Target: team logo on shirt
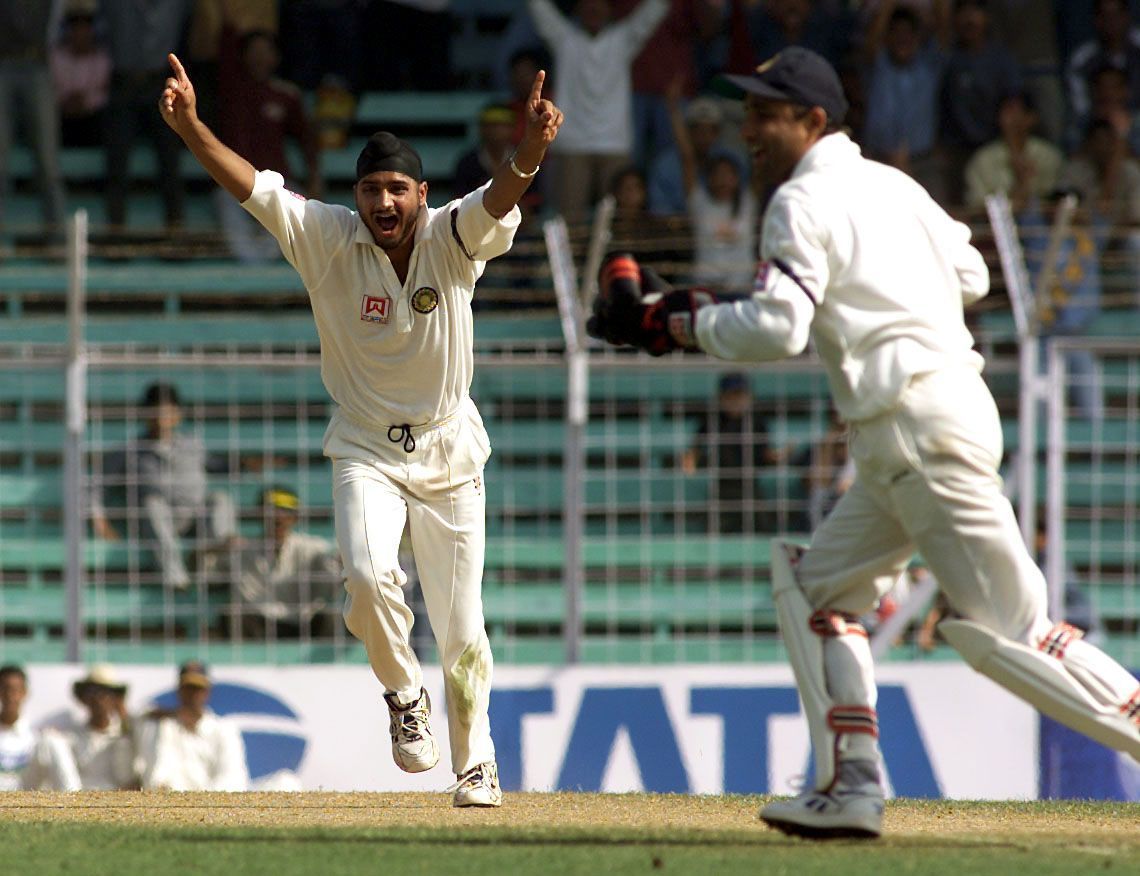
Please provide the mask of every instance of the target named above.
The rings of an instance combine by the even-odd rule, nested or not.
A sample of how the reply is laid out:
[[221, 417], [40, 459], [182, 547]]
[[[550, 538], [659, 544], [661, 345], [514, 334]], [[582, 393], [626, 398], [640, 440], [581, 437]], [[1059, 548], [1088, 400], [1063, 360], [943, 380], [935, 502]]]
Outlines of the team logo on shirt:
[[387, 296], [376, 296], [364, 295], [361, 304], [361, 320], [366, 321], [387, 324], [389, 320], [391, 305], [391, 299]]
[[414, 292], [411, 298], [411, 304], [413, 309], [417, 312], [423, 314], [427, 314], [435, 310], [439, 302], [439, 295], [437, 291], [429, 287], [421, 287]]

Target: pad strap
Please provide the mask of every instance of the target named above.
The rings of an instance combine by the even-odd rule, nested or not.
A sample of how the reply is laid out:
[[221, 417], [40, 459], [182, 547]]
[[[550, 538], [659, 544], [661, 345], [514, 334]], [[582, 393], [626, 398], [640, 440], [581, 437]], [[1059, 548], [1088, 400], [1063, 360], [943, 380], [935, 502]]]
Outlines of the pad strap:
[[814, 612], [809, 619], [809, 628], [818, 635], [824, 638], [837, 637], [850, 634], [868, 638], [867, 631], [859, 621], [857, 616], [828, 609], [821, 609]]
[[1066, 650], [1071, 642], [1083, 637], [1083, 632], [1069, 624], [1061, 622], [1057, 624], [1045, 635], [1041, 639], [1038, 644], [1038, 649], [1046, 654], [1062, 660]]
[[866, 734], [878, 739], [877, 711], [871, 707], [852, 705], [836, 705], [828, 712], [827, 719], [829, 728], [837, 734]]

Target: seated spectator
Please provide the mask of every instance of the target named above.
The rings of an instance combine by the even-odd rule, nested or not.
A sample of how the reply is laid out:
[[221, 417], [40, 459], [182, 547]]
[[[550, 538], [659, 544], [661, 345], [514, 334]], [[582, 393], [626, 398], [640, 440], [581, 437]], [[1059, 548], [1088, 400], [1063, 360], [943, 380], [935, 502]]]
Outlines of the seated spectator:
[[24, 789], [24, 777], [38, 743], [38, 735], [22, 715], [22, 709], [28, 693], [27, 676], [23, 668], [12, 664], [0, 667], [0, 792]]
[[61, 140], [65, 147], [89, 147], [102, 145], [105, 136], [106, 108], [108, 103], [111, 71], [110, 53], [97, 41], [94, 22], [97, 5], [95, 0], [70, 0], [65, 11], [63, 37], [51, 50], [50, 66], [61, 118]]
[[492, 103], [484, 107], [479, 116], [479, 143], [458, 159], [453, 175], [455, 197], [461, 197], [475, 190], [490, 180], [495, 171], [511, 157], [515, 145], [514, 138], [516, 123], [516, 114], [512, 108], [503, 103]]
[[615, 204], [611, 227], [610, 249], [631, 252], [641, 263], [652, 266], [668, 283], [687, 282], [691, 261], [691, 247], [687, 222], [673, 217], [660, 217], [649, 213], [647, 183], [644, 172], [631, 165], [620, 170], [611, 182], [609, 194], [614, 198]]
[[793, 519], [794, 528], [799, 532], [808, 533], [814, 532], [853, 483], [855, 475], [854, 460], [849, 457], [848, 429], [834, 409], [830, 413], [827, 431], [819, 440], [800, 451], [792, 458], [791, 465], [800, 471], [805, 507]]
[[75, 682], [72, 688], [73, 695], [87, 713], [81, 721], [70, 715], [61, 725], [45, 728], [26, 781], [27, 786], [47, 790], [73, 791], [84, 790], [123, 790], [135, 787], [134, 754], [131, 725], [125, 706], [127, 685], [118, 680], [110, 666], [97, 665], [83, 678]]
[[157, 712], [143, 719], [138, 738], [138, 769], [143, 790], [194, 791], [246, 791], [250, 783], [244, 744], [240, 730], [227, 719], [217, 716], [208, 706], [212, 685], [205, 665], [198, 661], [189, 661], [179, 668], [177, 693], [178, 705], [172, 712]]
[[93, 531], [100, 538], [115, 541], [124, 539], [124, 532], [111, 521], [107, 503], [113, 493], [125, 498], [127, 538], [154, 545], [163, 583], [170, 588], [185, 589], [191, 582], [180, 538], [193, 536], [198, 554], [228, 549], [236, 544], [236, 516], [233, 500], [226, 492], [207, 490], [208, 461], [205, 447], [198, 437], [177, 431], [184, 417], [175, 386], [160, 382], [149, 385], [139, 403], [145, 427], [143, 432], [123, 449], [106, 454], [96, 477], [91, 503]]
[[[299, 146], [305, 159], [304, 191], [309, 197], [320, 198], [323, 188], [320, 167], [320, 150], [315, 130], [310, 123], [301, 92], [293, 85], [275, 76], [280, 57], [275, 36], [269, 31], [253, 30], [240, 35], [227, 25], [223, 30], [219, 61], [220, 134], [223, 140], [259, 169], [275, 170], [283, 175], [289, 188], [299, 188], [302, 177], [289, 166], [285, 145], [291, 138]], [[274, 261], [281, 257], [279, 243], [221, 187], [215, 189], [215, 204], [228, 245], [235, 258], [248, 263]]]
[[758, 200], [745, 180], [740, 164], [733, 157], [722, 155], [708, 158], [706, 167], [698, 166], [696, 150], [690, 140], [687, 126], [681, 116], [678, 93], [674, 90], [670, 96], [670, 110], [677, 150], [680, 157], [687, 210], [694, 237], [692, 272], [693, 282], [721, 293], [751, 293], [755, 273], [755, 254], [757, 250]]
[[[1109, 121], [1125, 142], [1128, 150], [1134, 156], [1140, 155], [1140, 114], [1132, 108], [1127, 75], [1122, 69], [1108, 64], [1091, 74], [1091, 118], [1094, 123], [1098, 120]], [[1074, 149], [1080, 148], [1088, 132], [1086, 128], [1079, 140], [1074, 140], [1072, 145]]]
[[961, 204], [963, 197], [963, 175], [966, 162], [976, 150], [996, 138], [998, 108], [1002, 97], [1021, 89], [1021, 74], [1013, 55], [990, 36], [987, 0], [956, 0], [953, 17], [953, 45], [947, 57], [942, 87], [940, 108], [941, 122], [939, 139], [946, 163], [945, 191], [949, 204]]
[[[820, 54], [837, 67], [845, 61], [849, 50], [853, 23], [845, 13], [822, 8], [815, 0], [770, 0], [753, 5], [749, 17], [749, 29], [755, 58], [766, 60], [788, 46], [801, 46]], [[832, 4], [833, 10], [840, 4]]]
[[37, 169], [36, 180], [42, 207], [42, 222], [59, 231], [64, 219], [65, 192], [59, 161], [59, 121], [49, 65], [47, 32], [53, 4], [46, 2], [15, 2], [0, 2], [0, 109], [0, 226], [5, 221], [4, 213], [9, 197], [10, 184], [9, 173], [10, 144], [16, 141], [16, 119], [22, 119], [24, 131]]
[[1073, 49], [1065, 74], [1069, 121], [1066, 141], [1070, 148], [1077, 148], [1092, 117], [1093, 76], [1104, 67], [1113, 67], [1125, 73], [1130, 102], [1129, 110], [1140, 108], [1140, 33], [1134, 25], [1132, 15], [1126, 0], [1094, 0], [1094, 38]]
[[557, 160], [556, 209], [570, 222], [582, 222], [606, 190], [607, 183], [632, 159], [633, 131], [631, 67], [636, 56], [669, 11], [668, 0], [643, 0], [629, 16], [614, 22], [611, 0], [577, 0], [575, 19], [568, 18], [551, 0], [529, 0], [529, 7], [537, 29], [554, 57], [560, 105], [566, 120], [551, 150]]
[[1076, 190], [1082, 202], [1104, 227], [1106, 235], [1102, 252], [1100, 271], [1105, 294], [1104, 306], [1133, 306], [1140, 283], [1138, 260], [1140, 253], [1140, 162], [1128, 155], [1127, 146], [1117, 127], [1106, 119], [1097, 119], [1090, 127], [1081, 151], [1066, 163], [1060, 175], [1059, 188]]
[[935, 150], [939, 123], [938, 102], [949, 32], [945, 0], [934, 3], [935, 18], [929, 25], [914, 7], [896, 4], [895, 0], [880, 0], [866, 35], [864, 51], [869, 68], [866, 77], [866, 108], [862, 145], [868, 157], [893, 165], [915, 178], [937, 199], [943, 199], [944, 174]]
[[236, 564], [231, 571], [234, 593], [234, 607], [243, 637], [263, 639], [269, 634], [279, 637], [294, 637], [298, 635], [331, 635], [329, 616], [320, 612], [332, 603], [343, 578], [338, 549], [324, 538], [296, 531], [300, 513], [300, 500], [295, 492], [281, 487], [264, 490], [261, 500], [262, 533], [235, 552]]
[[[713, 98], [699, 97], [687, 103], [684, 109], [684, 120], [689, 142], [701, 181], [707, 186], [710, 162], [713, 157], [725, 156], [735, 159], [739, 167], [746, 168], [747, 163], [744, 157], [722, 142], [723, 114], [720, 104]], [[687, 212], [687, 195], [681, 156], [675, 135], [672, 137], [673, 146], [659, 155], [649, 169], [649, 210], [656, 215], [681, 215]], [[750, 178], [745, 169], [745, 179]]]
[[1015, 92], [1003, 98], [998, 111], [999, 138], [978, 150], [967, 163], [965, 174], [965, 202], [970, 207], [982, 207], [986, 196], [1001, 192], [1008, 196], [1014, 209], [1021, 210], [1032, 196], [1043, 197], [1055, 188], [1063, 159], [1061, 152], [1056, 147], [1034, 134], [1037, 118], [1031, 97], [1025, 92]]
[[711, 472], [710, 507], [707, 522], [709, 531], [730, 534], [768, 532], [774, 531], [776, 517], [766, 508], [758, 475], [765, 469], [783, 459], [783, 452], [769, 445], [767, 423], [755, 406], [751, 385], [746, 373], [732, 372], [720, 377], [715, 408], [702, 417], [694, 443], [681, 457], [681, 468], [687, 474], [695, 474], [700, 468]]
[[[1038, 293], [1038, 316], [1041, 336], [1045, 338], [1083, 335], [1101, 310], [1100, 254], [1106, 234], [1105, 222], [1080, 206], [1074, 211], [1055, 252], [1051, 251], [1051, 230], [1056, 220], [1057, 208], [1067, 195], [1078, 196], [1074, 190], [1055, 189], [1045, 199], [1031, 198], [1017, 216], [1025, 259], [1033, 287]], [[1068, 395], [1074, 408], [1082, 419], [1100, 421], [1104, 416], [1104, 402], [1099, 371], [1094, 355], [1087, 350], [1073, 349], [1065, 353]], [[1041, 345], [1042, 369], [1046, 367], [1048, 344]], [[1052, 264], [1046, 259], [1053, 254]]]

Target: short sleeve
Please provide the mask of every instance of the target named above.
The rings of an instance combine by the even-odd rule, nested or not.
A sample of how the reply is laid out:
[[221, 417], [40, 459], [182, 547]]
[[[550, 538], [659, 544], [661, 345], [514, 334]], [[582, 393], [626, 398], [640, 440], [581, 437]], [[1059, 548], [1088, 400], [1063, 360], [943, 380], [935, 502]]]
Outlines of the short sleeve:
[[483, 196], [490, 183], [488, 182], [449, 207], [447, 219], [453, 241], [468, 260], [484, 262], [503, 254], [509, 250], [521, 220], [521, 212], [517, 205], [499, 220], [488, 212], [483, 203]]
[[262, 171], [256, 173], [254, 187], [250, 197], [241, 205], [276, 238], [285, 257], [301, 276], [307, 287], [312, 288], [324, 273], [333, 254], [352, 238], [357, 220], [352, 212], [346, 208], [308, 199], [285, 188], [283, 177], [277, 171]]

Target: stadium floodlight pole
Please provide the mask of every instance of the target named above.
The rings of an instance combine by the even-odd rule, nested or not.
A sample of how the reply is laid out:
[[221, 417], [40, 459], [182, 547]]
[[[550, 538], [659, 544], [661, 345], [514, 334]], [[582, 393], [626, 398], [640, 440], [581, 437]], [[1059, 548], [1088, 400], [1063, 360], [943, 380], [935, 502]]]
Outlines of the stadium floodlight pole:
[[82, 444], [86, 421], [86, 381], [87, 361], [83, 338], [88, 249], [88, 218], [86, 210], [78, 209], [68, 224], [67, 246], [68, 280], [67, 314], [68, 332], [65, 383], [65, 405], [66, 431], [64, 451], [64, 526], [66, 549], [66, 577], [67, 603], [65, 624], [67, 662], [77, 663], [82, 659], [84, 632], [82, 617], [84, 531], [82, 476]]
[[578, 663], [581, 658], [583, 574], [583, 483], [585, 471], [584, 437], [588, 411], [588, 356], [584, 342], [584, 318], [579, 301], [566, 221], [560, 216], [544, 222], [544, 234], [566, 347], [567, 375], [567, 397], [565, 419], [563, 463], [563, 504], [564, 584], [566, 595], [566, 609], [564, 621], [565, 659], [568, 664]]
[[1045, 389], [1040, 373], [1039, 352], [1039, 326], [1037, 306], [1011, 207], [1007, 197], [1000, 193], [985, 197], [985, 205], [997, 249], [1017, 332], [1019, 351], [1019, 397], [1017, 473], [1018, 517], [1024, 542], [1033, 549], [1036, 527], [1036, 444], [1038, 403]]

